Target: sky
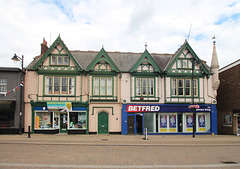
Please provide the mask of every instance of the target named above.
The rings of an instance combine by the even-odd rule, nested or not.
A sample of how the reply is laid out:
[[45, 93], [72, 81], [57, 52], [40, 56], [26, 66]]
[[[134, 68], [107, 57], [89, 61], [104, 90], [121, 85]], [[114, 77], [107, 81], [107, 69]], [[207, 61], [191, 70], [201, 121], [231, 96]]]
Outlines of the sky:
[[24, 68], [32, 61], [34, 57], [40, 55], [41, 44], [44, 37], [49, 47], [56, 39], [60, 35], [69, 50], [94, 51], [100, 51], [103, 46], [106, 51], [135, 52], [144, 52], [146, 42], [149, 53], [167, 53], [174, 54], [183, 43], [187, 40], [199, 58], [206, 61], [210, 67], [213, 48], [213, 41], [212, 37], [215, 36], [217, 53], [220, 67], [221, 68], [239, 59], [240, 55], [240, 1], [236, 0], [134, 0], [20, 0], [0, 0], [0, 67], [21, 67], [20, 63], [11, 61], [11, 59], [15, 53], [19, 56], [24, 56]]

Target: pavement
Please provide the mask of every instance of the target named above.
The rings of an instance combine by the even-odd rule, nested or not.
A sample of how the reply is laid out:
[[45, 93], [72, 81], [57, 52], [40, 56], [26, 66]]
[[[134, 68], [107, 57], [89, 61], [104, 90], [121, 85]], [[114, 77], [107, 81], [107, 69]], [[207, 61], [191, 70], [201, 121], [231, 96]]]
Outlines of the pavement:
[[0, 168], [6, 169], [10, 168], [19, 169], [27, 168], [31, 169], [50, 168], [122, 168], [202, 168], [224, 168], [235, 169], [240, 168], [240, 137], [235, 135], [198, 135], [194, 138], [190, 135], [149, 135], [146, 141], [143, 135], [103, 135], [99, 134], [93, 135], [77, 135], [57, 134], [53, 135], [43, 134], [32, 134], [30, 139], [26, 133], [20, 135], [0, 135]]

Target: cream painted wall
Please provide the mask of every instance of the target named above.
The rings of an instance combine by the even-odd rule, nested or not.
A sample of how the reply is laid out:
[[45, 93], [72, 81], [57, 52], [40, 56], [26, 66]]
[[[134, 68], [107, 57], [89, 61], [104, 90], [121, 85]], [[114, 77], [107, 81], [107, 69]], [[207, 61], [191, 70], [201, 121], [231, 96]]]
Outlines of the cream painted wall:
[[[109, 119], [109, 132], [121, 132], [121, 104], [117, 103], [105, 103], [103, 104], [99, 103], [93, 104], [95, 103], [91, 103], [89, 107], [89, 132], [98, 132], [98, 113], [103, 112], [104, 112], [108, 113]], [[112, 113], [112, 109], [114, 113], [113, 115]], [[111, 108], [112, 106], [113, 108], [113, 109]], [[94, 111], [94, 115], [93, 113]]]

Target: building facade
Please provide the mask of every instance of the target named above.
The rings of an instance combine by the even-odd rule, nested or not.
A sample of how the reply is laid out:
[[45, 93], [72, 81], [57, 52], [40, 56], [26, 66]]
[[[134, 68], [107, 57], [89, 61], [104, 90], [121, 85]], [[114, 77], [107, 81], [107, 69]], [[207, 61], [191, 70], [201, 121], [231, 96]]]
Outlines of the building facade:
[[[192, 110], [188, 108], [189, 105], [196, 104], [200, 106], [196, 110], [196, 130], [198, 134], [217, 134], [216, 87], [215, 89], [213, 83], [218, 81], [218, 74], [215, 79], [214, 76], [219, 73], [210, 67], [205, 62], [200, 60], [186, 40], [175, 54], [150, 54], [147, 49], [142, 53], [106, 52], [103, 47], [99, 52], [91, 51], [69, 51], [59, 36], [52, 45], [48, 48], [45, 41], [42, 45], [42, 51], [40, 56], [37, 56], [27, 68], [26, 75], [26, 82], [25, 99], [26, 109], [25, 128], [30, 125], [34, 133], [57, 133], [66, 132], [70, 134], [98, 134], [142, 134], [146, 127], [151, 134], [190, 134], [193, 130], [193, 115]], [[213, 59], [217, 57], [213, 50]]]
[[21, 82], [22, 70], [18, 68], [14, 68], [2, 67], [0, 69], [0, 134], [21, 134], [23, 130], [24, 114], [24, 110], [22, 113], [20, 101], [21, 102], [22, 101], [21, 97], [23, 97], [23, 93], [21, 94], [25, 82]]
[[224, 67], [219, 70], [219, 78], [221, 82], [221, 83], [218, 90], [217, 105], [218, 115], [218, 133], [221, 134], [236, 134], [240, 135], [240, 81], [240, 60], [238, 60]]

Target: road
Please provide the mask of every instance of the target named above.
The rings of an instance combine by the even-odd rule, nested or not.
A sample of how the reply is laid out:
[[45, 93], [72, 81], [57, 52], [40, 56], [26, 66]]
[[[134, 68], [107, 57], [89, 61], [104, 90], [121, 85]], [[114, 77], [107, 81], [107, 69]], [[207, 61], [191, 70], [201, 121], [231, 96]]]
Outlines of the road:
[[49, 139], [43, 139], [39, 136], [35, 139], [2, 139], [0, 135], [1, 142], [0, 140], [0, 168], [83, 168], [232, 168], [240, 168], [240, 138], [232, 137], [220, 137], [210, 136], [203, 138], [200, 136], [193, 141], [193, 138], [174, 136], [164, 139], [155, 139], [158, 137], [151, 138], [147, 141], [140, 140], [140, 137], [135, 137], [120, 139], [122, 138], [111, 139], [111, 136], [106, 136], [109, 138], [99, 138], [99, 136], [82, 139], [76, 139], [76, 137], [72, 136], [61, 138], [52, 137]]

